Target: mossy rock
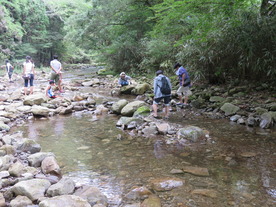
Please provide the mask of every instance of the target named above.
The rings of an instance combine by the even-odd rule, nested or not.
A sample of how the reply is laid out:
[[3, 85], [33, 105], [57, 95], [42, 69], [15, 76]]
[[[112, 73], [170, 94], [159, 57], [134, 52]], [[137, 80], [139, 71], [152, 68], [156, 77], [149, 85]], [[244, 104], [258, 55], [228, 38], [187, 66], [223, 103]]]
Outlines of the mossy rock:
[[140, 107], [135, 111], [133, 115], [134, 117], [139, 116], [148, 116], [150, 113], [150, 108], [147, 106], [142, 106]]

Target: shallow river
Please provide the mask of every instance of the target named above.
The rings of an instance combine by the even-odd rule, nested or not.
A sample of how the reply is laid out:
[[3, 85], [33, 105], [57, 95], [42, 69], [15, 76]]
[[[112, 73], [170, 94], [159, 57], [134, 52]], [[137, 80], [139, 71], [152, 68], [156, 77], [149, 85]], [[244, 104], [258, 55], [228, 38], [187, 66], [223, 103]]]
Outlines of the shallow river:
[[[149, 186], [149, 179], [164, 177], [177, 177], [182, 179], [186, 182], [182, 187], [166, 192], [157, 193], [164, 207], [181, 207], [212, 206], [216, 207], [231, 206], [276, 206], [276, 153], [275, 149], [276, 131], [251, 128], [231, 123], [227, 120], [213, 120], [196, 117], [190, 121], [182, 117], [183, 109], [179, 109], [177, 113], [172, 114], [169, 121], [183, 125], [194, 125], [210, 131], [210, 137], [198, 143], [184, 143], [183, 145], [165, 144], [163, 137], [148, 138], [142, 137], [131, 137], [127, 132], [115, 127], [119, 117], [115, 115], [107, 115], [96, 118], [91, 112], [78, 112], [68, 116], [55, 116], [48, 119], [31, 120], [15, 130], [22, 130], [25, 136], [36, 140], [42, 147], [42, 151], [54, 153], [62, 169], [62, 175], [72, 177], [76, 182], [90, 184], [99, 188], [108, 198], [111, 206], [120, 206], [124, 195], [134, 186]], [[174, 175], [169, 172], [173, 169], [179, 169], [187, 165], [206, 167], [210, 173], [210, 177], [199, 177], [188, 174], [180, 174]], [[213, 198], [190, 194], [193, 189], [207, 189], [217, 190], [217, 195]], [[99, 102], [106, 99], [112, 100], [112, 97], [103, 97], [99, 94]], [[117, 138], [120, 133], [122, 139]]]

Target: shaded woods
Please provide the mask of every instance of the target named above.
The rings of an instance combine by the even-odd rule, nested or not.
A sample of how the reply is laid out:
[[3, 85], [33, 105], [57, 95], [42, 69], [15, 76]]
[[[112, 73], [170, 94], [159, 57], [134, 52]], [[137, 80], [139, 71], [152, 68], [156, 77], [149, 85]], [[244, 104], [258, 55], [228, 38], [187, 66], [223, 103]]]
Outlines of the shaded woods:
[[275, 1], [263, 0], [212, 0], [208, 1], [202, 0], [181, 1], [165, 0], [64, 0], [57, 1], [52, 0], [0, 0], [0, 62], [8, 58], [14, 63], [20, 62], [27, 55], [31, 55], [38, 65], [48, 65], [54, 53], [59, 55], [63, 61], [69, 63], [85, 63], [98, 62], [105, 65], [114, 72], [123, 71], [142, 74], [151, 73], [160, 68], [170, 71], [174, 62], [181, 62], [188, 68], [192, 76], [206, 80], [210, 83], [223, 83], [229, 80], [267, 81], [271, 84], [275, 81], [276, 71], [276, 35], [276, 5]]

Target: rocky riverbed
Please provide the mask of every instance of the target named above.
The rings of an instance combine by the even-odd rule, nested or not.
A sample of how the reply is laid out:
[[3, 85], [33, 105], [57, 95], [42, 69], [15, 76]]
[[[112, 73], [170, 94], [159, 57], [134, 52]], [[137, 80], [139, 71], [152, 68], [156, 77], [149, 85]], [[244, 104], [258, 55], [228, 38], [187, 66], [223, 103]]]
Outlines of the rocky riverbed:
[[[69, 178], [63, 177], [58, 163], [54, 154], [47, 152], [42, 152], [39, 144], [20, 133], [9, 134], [10, 128], [21, 124], [30, 119], [44, 119], [51, 116], [71, 114], [80, 111], [89, 111], [97, 117], [107, 113], [119, 114], [117, 126], [133, 137], [152, 137], [158, 135], [164, 136], [166, 144], [196, 143], [204, 140], [208, 141], [210, 132], [192, 125], [186, 126], [172, 122], [172, 115], [169, 120], [155, 119], [150, 116], [150, 106], [152, 98], [151, 83], [144, 80], [135, 82], [132, 86], [121, 88], [116, 88], [116, 78], [109, 76], [97, 76], [87, 79], [64, 80], [65, 94], [59, 94], [63, 97], [52, 100], [45, 98], [44, 91], [47, 85], [47, 74], [39, 73], [36, 78], [35, 94], [23, 97], [20, 77], [13, 83], [9, 83], [3, 78], [1, 82], [0, 126], [1, 130], [1, 146], [0, 150], [1, 156], [0, 165], [1, 183], [0, 206], [63, 206], [92, 206], [97, 207], [108, 206], [108, 201], [105, 195], [98, 189], [92, 186], [80, 185]], [[174, 104], [177, 97], [174, 91], [171, 113], [190, 120], [193, 116], [202, 116], [217, 119], [226, 118], [233, 122], [247, 126], [266, 128], [272, 131], [275, 120], [275, 97], [264, 97], [265, 87], [257, 90], [263, 91], [255, 98], [256, 93], [252, 94], [245, 94], [247, 87], [224, 88], [220, 87], [211, 87], [195, 86], [190, 106], [186, 108], [178, 108]], [[186, 183], [181, 179], [172, 176], [167, 178], [153, 179], [148, 186], [135, 186], [126, 196], [127, 204], [121, 204], [126, 207], [145, 206], [161, 206], [160, 192], [169, 191], [182, 186]], [[172, 170], [171, 175], [187, 173], [197, 176], [209, 177], [209, 169], [198, 166], [186, 166], [182, 168]], [[118, 96], [122, 94], [132, 94], [136, 99], [123, 98], [116, 101], [106, 101], [97, 104], [93, 90], [104, 91], [108, 95]], [[192, 194], [206, 196], [212, 198], [217, 196], [218, 192], [211, 188], [198, 188], [193, 190]], [[256, 157], [255, 153], [247, 152], [242, 157]], [[80, 92], [80, 88], [86, 88], [85, 92]], [[178, 206], [186, 206], [182, 202]], [[119, 135], [118, 140], [123, 139]]]

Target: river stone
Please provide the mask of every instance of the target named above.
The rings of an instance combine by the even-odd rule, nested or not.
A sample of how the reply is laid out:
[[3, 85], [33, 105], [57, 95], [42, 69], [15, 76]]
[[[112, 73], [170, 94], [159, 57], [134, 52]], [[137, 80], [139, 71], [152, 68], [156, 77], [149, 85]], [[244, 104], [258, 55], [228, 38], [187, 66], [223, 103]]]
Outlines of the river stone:
[[194, 126], [186, 126], [186, 127], [179, 129], [179, 131], [177, 133], [178, 139], [183, 139], [183, 138], [191, 141], [194, 142], [198, 141], [198, 139], [204, 137], [205, 135], [205, 134], [204, 130], [198, 127]]
[[61, 175], [61, 171], [59, 165], [58, 165], [56, 160], [54, 156], [49, 156], [47, 157], [42, 161], [41, 166], [42, 171], [44, 174]]
[[135, 86], [135, 87], [131, 92], [131, 94], [137, 95], [141, 95], [145, 93], [147, 91], [151, 89], [151, 86], [147, 83], [141, 83], [143, 84], [139, 84]]
[[9, 171], [0, 171], [0, 179], [9, 177], [10, 175]]
[[26, 105], [22, 106], [17, 107], [17, 110], [24, 113], [30, 113], [31, 112], [31, 108], [33, 107]]
[[11, 118], [17, 118], [15, 117], [17, 116], [12, 113], [5, 111], [0, 111], [0, 117]]
[[184, 171], [184, 172], [192, 174], [198, 176], [209, 176], [209, 172], [207, 168], [196, 167], [190, 166], [186, 166], [181, 169]]
[[142, 128], [142, 132], [146, 137], [150, 137], [150, 136], [158, 134], [158, 131], [156, 126], [146, 126], [143, 130]]
[[10, 130], [10, 126], [6, 124], [2, 121], [0, 121], [0, 131], [9, 131]]
[[50, 109], [49, 109], [46, 107], [35, 105], [33, 105], [31, 109], [31, 114], [32, 112], [34, 116], [42, 116], [47, 117], [49, 115]]
[[4, 155], [15, 155], [16, 154], [16, 150], [14, 146], [9, 145], [5, 145], [1, 147], [0, 146], [0, 151], [4, 152]]
[[11, 94], [9, 99], [14, 100], [20, 100], [22, 96], [21, 89], [14, 89], [16, 90], [11, 93], [13, 94]]
[[225, 111], [225, 115], [227, 116], [232, 115], [234, 115], [240, 108], [230, 103], [226, 103], [220, 108], [224, 113]]
[[17, 161], [16, 163], [11, 164], [8, 170], [11, 175], [15, 177], [19, 177], [20, 176], [25, 172], [24, 170], [24, 166], [21, 162]]
[[131, 191], [127, 193], [125, 197], [127, 198], [125, 199], [131, 200], [135, 200], [144, 198], [146, 196], [152, 195], [152, 192], [150, 190], [143, 186], [138, 186], [140, 187], [135, 186], [130, 190]]
[[91, 86], [93, 86], [94, 82], [95, 81], [89, 80], [91, 81], [85, 81], [81, 83], [81, 85], [86, 87]]
[[133, 122], [136, 122], [138, 125], [143, 123], [144, 121], [142, 119], [134, 117], [121, 117], [116, 124], [116, 126], [120, 126], [118, 127], [125, 125], [127, 125]]
[[254, 117], [253, 116], [249, 116], [247, 120], [247, 125], [250, 126], [255, 126], [256, 121]]
[[52, 197], [62, 195], [72, 194], [74, 192], [75, 186], [75, 185], [74, 181], [70, 178], [62, 178], [59, 182], [49, 187], [49, 189], [47, 191], [47, 196]]
[[49, 153], [47, 152], [39, 152], [34, 154], [33, 154], [28, 157], [28, 161], [31, 166], [35, 167], [39, 167], [41, 166], [41, 162], [48, 156], [54, 156], [54, 154], [50, 152]]
[[106, 196], [102, 193], [101, 193], [99, 189], [95, 187], [87, 185], [83, 185], [75, 191], [74, 195], [78, 196], [86, 200], [92, 206], [94, 206], [96, 203], [105, 205], [106, 206], [108, 202], [108, 200]]
[[247, 158], [249, 158], [254, 157], [258, 154], [254, 152], [245, 152], [241, 153], [241, 156]]
[[273, 121], [272, 117], [270, 113], [265, 113], [261, 115], [261, 118], [260, 127], [264, 129], [268, 128], [273, 125]]
[[168, 133], [168, 132], [170, 129], [170, 125], [167, 123], [156, 123], [157, 131], [158, 129], [159, 134], [163, 134], [163, 135]]
[[37, 105], [41, 105], [41, 104], [46, 102], [47, 100], [45, 96], [45, 94], [41, 93], [37, 93], [39, 94], [34, 94], [27, 96], [26, 95], [23, 101], [23, 104], [26, 105], [31, 105], [29, 106]]
[[109, 113], [108, 112], [108, 108], [107, 108], [102, 104], [101, 104], [97, 106], [95, 111], [94, 112], [95, 115], [101, 115]]
[[80, 197], [79, 196], [71, 195], [64, 195], [60, 196], [57, 196], [52, 198], [48, 198], [39, 203], [39, 207], [91, 207], [91, 205], [86, 201]]
[[239, 118], [237, 121], [237, 123], [242, 125], [245, 124], [245, 120], [243, 118]]
[[12, 199], [10, 203], [11, 207], [25, 207], [33, 204], [32, 203], [32, 202], [28, 197], [19, 195], [14, 199], [13, 200]]
[[8, 118], [2, 117], [0, 117], [0, 122], [4, 122], [6, 124], [11, 122], [12, 121]]
[[18, 150], [25, 152], [30, 152], [31, 154], [35, 153], [40, 152], [41, 148], [41, 146], [35, 141], [31, 139], [27, 139], [26, 138], [22, 139], [19, 143], [18, 141], [17, 151]]
[[59, 112], [60, 116], [61, 115], [71, 114], [73, 111], [73, 105], [69, 105], [71, 106], [64, 107], [63, 106]]
[[120, 94], [131, 94], [131, 91], [136, 87], [133, 85], [126, 85], [128, 86], [124, 86], [120, 88]]
[[124, 99], [123, 99], [121, 100], [120, 100], [112, 104], [111, 110], [115, 113], [118, 114], [120, 114], [122, 110], [125, 106], [126, 105], [128, 104], [128, 101]]
[[7, 170], [9, 169], [10, 165], [14, 162], [15, 158], [11, 155], [4, 155], [6, 156], [1, 156], [0, 159], [0, 171]]
[[0, 97], [0, 101], [3, 102], [7, 101], [9, 97], [7, 94], [1, 94]]
[[48, 180], [42, 179], [31, 179], [33, 180], [21, 181], [17, 183], [12, 187], [12, 191], [17, 195], [27, 196], [27, 197], [33, 201], [35, 201], [43, 197], [47, 189], [49, 188], [51, 184]]
[[6, 207], [6, 204], [4, 196], [1, 192], [0, 194], [0, 207]]
[[210, 189], [196, 189], [192, 191], [191, 194], [195, 194], [202, 195], [207, 197], [216, 198], [218, 193], [217, 191]]
[[150, 108], [147, 106], [143, 106], [139, 107], [134, 113], [133, 116], [135, 117], [144, 116], [148, 116], [150, 113]]
[[144, 207], [161, 207], [161, 202], [159, 198], [155, 195], [150, 195], [149, 197], [142, 202], [141, 206]]
[[255, 110], [257, 115], [260, 115], [264, 113], [268, 112], [268, 110], [260, 107], [256, 107]]
[[132, 116], [137, 109], [142, 106], [146, 104], [145, 103], [144, 101], [134, 101], [127, 104], [127, 105], [122, 108], [121, 113], [124, 116]]
[[271, 104], [270, 103], [268, 107], [270, 111], [276, 111], [276, 103], [272, 103]]
[[241, 116], [239, 115], [235, 115], [230, 117], [230, 121], [236, 122], [237, 120], [241, 118]]
[[175, 188], [182, 186], [184, 184], [183, 180], [182, 180], [178, 178], [158, 178], [150, 181], [153, 189], [156, 191], [169, 191]]
[[214, 96], [210, 97], [209, 101], [212, 102], [221, 102], [225, 101], [225, 98], [218, 96]]

